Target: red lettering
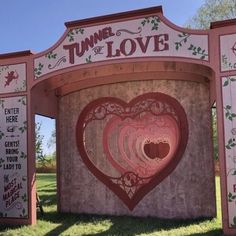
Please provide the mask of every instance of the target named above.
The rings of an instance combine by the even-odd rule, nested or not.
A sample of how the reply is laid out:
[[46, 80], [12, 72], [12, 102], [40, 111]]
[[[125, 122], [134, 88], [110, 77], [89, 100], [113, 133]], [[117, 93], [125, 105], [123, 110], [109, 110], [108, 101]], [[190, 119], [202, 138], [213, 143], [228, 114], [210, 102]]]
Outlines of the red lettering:
[[[169, 50], [169, 43], [168, 45], [169, 38], [169, 34], [162, 34], [156, 35], [143, 37], [139, 37], [132, 39], [128, 38], [121, 41], [119, 48], [113, 48], [115, 42], [111, 41], [105, 42], [107, 46], [107, 58], [118, 57], [122, 55], [126, 56], [130, 56], [134, 54], [139, 46], [142, 53], [147, 53], [150, 43], [150, 42], [153, 37], [153, 52], [157, 52]], [[75, 62], [75, 55], [79, 57], [83, 56], [85, 52], [94, 47], [98, 42], [115, 35], [114, 34], [111, 27], [106, 27], [81, 41], [80, 43], [75, 43], [68, 45], [64, 45], [63, 48], [69, 52], [69, 62], [73, 65]]]
[[86, 44], [83, 40], [81, 43], [81, 52], [80, 50], [80, 46], [77, 42], [76, 47], [76, 54], [79, 58], [80, 57], [84, 54], [86, 46]]
[[89, 47], [92, 48], [94, 47], [94, 38], [92, 34], [90, 37], [91, 38], [85, 38], [84, 42], [85, 46], [85, 50], [88, 51]]
[[84, 54], [86, 45], [87, 44], [90, 42], [86, 42], [82, 41], [81, 44], [81, 52], [80, 49], [80, 45], [78, 43], [74, 43], [69, 45], [65, 45], [64, 44], [63, 49], [68, 50], [69, 50], [69, 62], [72, 64], [74, 64], [75, 57], [75, 53], [78, 57], [80, 57]]
[[[72, 64], [76, 63], [75, 62], [75, 55], [77, 55], [79, 57], [83, 56], [85, 52], [89, 50], [89, 48], [93, 48], [98, 42], [115, 35], [112, 31], [112, 28], [110, 27], [106, 27], [101, 30], [100, 30], [89, 37], [87, 37], [82, 41], [79, 43], [74, 43], [69, 45], [65, 45], [64, 44], [63, 49], [68, 50], [69, 54], [69, 62]], [[112, 57], [112, 53], [111, 50], [109, 55], [109, 52], [107, 57]], [[120, 51], [116, 51], [116, 56], [120, 55]], [[110, 50], [112, 49], [111, 44], [110, 45], [108, 41], [108, 44], [110, 48]]]
[[65, 45], [64, 44], [63, 49], [68, 50], [69, 50], [69, 62], [72, 64], [74, 64], [74, 59], [75, 51], [77, 43], [73, 43], [75, 44]]
[[107, 58], [114, 57], [119, 57], [120, 55], [120, 50], [118, 49], [117, 48], [115, 54], [113, 54], [112, 47], [113, 41], [108, 41], [110, 42], [106, 42], [107, 46], [107, 57], [106, 55]]
[[4, 192], [6, 192], [16, 184], [16, 178], [12, 179], [14, 180], [10, 180], [12, 181], [10, 182], [6, 185], [4, 187]]
[[139, 45], [142, 52], [145, 53], [146, 53], [149, 43], [149, 42], [152, 37], [153, 36], [148, 36], [147, 35], [146, 40], [144, 44], [143, 39], [142, 37], [135, 38], [137, 41]]
[[[125, 39], [121, 42], [120, 46], [120, 50], [122, 53], [123, 54], [126, 56], [129, 56], [133, 54], [136, 50], [136, 44], [134, 40], [130, 39]], [[127, 42], [130, 42], [130, 47], [129, 52], [127, 52], [128, 48], [127, 50]]]
[[167, 34], [161, 34], [159, 35], [154, 35], [154, 51], [162, 51], [169, 50], [169, 44], [165, 42], [169, 40], [169, 35]]
[[98, 41], [102, 41], [103, 37], [103, 31], [101, 30], [99, 30], [97, 34], [95, 31], [94, 36], [94, 44], [97, 44]]
[[112, 28], [111, 27], [107, 27], [102, 30], [103, 34], [103, 39], [105, 39], [115, 35], [112, 31]]

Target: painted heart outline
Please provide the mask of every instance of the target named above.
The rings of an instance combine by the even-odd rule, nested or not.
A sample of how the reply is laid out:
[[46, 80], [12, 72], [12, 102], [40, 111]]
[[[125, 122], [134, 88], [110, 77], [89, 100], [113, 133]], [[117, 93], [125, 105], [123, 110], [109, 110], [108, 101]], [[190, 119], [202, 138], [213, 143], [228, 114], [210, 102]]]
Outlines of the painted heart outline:
[[[162, 93], [154, 92], [156, 93], [147, 93], [136, 97], [127, 103], [119, 98], [113, 97], [105, 97], [99, 98], [89, 103], [82, 111], [79, 116], [76, 127], [76, 137], [78, 150], [83, 161], [87, 167], [95, 176], [118, 196], [126, 205], [131, 211], [138, 204], [140, 200], [174, 170], [181, 159], [186, 148], [188, 137], [188, 124], [186, 114], [184, 110], [177, 100], [170, 96]], [[101, 132], [101, 140], [98, 141], [103, 144], [102, 151], [107, 160], [109, 168], [119, 172], [119, 176], [113, 176], [108, 174], [92, 161], [93, 157], [98, 160], [104, 155], [89, 154], [94, 150], [88, 150], [86, 143], [95, 142], [94, 137], [86, 138], [86, 134], [88, 127], [93, 125], [93, 122], [104, 122], [104, 128]], [[154, 169], [155, 173], [153, 171], [145, 175], [138, 172], [135, 166], [139, 167], [141, 165], [148, 166], [147, 163], [154, 163], [148, 170]], [[148, 158], [151, 149], [155, 153], [163, 153], [161, 158], [152, 156]], [[117, 143], [118, 147], [118, 152], [112, 152], [113, 146]], [[172, 140], [176, 140], [176, 147], [172, 149]], [[128, 139], [132, 135], [137, 137], [135, 141]], [[150, 150], [147, 152], [147, 143], [149, 142]], [[130, 148], [125, 144], [131, 142]], [[165, 147], [163, 151], [159, 151], [161, 147]], [[118, 136], [113, 139], [116, 141], [111, 141], [113, 136]], [[168, 155], [170, 149], [173, 152]], [[146, 165], [144, 159], [146, 157]], [[176, 130], [176, 132], [171, 131]]]

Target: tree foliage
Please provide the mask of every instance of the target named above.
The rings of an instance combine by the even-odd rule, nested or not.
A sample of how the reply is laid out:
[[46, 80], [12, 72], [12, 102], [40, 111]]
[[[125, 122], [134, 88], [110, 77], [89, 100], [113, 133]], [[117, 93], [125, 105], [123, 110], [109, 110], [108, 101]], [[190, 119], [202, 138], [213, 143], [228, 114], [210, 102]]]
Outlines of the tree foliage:
[[37, 124], [36, 122], [35, 129], [35, 143], [36, 157], [36, 161], [42, 166], [46, 166], [46, 165], [48, 161], [45, 154], [44, 155], [43, 146], [43, 142], [44, 136], [40, 133], [41, 127], [42, 124], [38, 122]]
[[41, 133], [40, 135], [41, 126], [41, 122], [40, 124], [39, 122], [35, 124], [35, 142], [36, 158], [37, 160], [41, 158], [43, 155], [43, 139], [44, 137]]
[[47, 144], [49, 148], [52, 147], [54, 147], [56, 143], [56, 131], [57, 130], [53, 129], [51, 134], [50, 139], [49, 139]]
[[190, 18], [186, 24], [186, 27], [190, 28], [203, 29], [207, 29], [210, 27], [210, 23], [212, 22], [229, 19], [236, 18], [236, 1], [234, 0], [205, 0], [205, 2], [197, 11], [195, 15], [191, 18]]
[[49, 148], [53, 148], [53, 150], [54, 150], [52, 154], [52, 158], [55, 159], [56, 157], [56, 149], [55, 151], [56, 145], [56, 132], [55, 127], [52, 131], [50, 138], [51, 139], [49, 139], [47, 144]]
[[[210, 23], [212, 22], [224, 20], [229, 19], [236, 18], [236, 1], [234, 0], [205, 0], [205, 2], [197, 11], [197, 12], [186, 24], [187, 27], [191, 28], [206, 29], [210, 27]], [[212, 110], [212, 123], [213, 137], [214, 159], [218, 161], [218, 145], [217, 124], [217, 117], [216, 110], [214, 107]]]
[[212, 123], [213, 139], [213, 143], [214, 159], [217, 160], [218, 160], [218, 141], [217, 126], [217, 119], [216, 108], [213, 108], [212, 111]]

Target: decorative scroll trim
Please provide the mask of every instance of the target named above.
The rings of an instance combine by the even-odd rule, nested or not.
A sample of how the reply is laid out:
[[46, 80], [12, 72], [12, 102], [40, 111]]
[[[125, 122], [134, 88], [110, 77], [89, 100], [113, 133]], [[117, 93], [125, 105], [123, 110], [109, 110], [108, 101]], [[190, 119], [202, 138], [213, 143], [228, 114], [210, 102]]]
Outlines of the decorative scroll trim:
[[48, 69], [53, 69], [57, 67], [62, 63], [66, 63], [66, 61], [67, 61], [65, 56], [61, 57], [53, 66], [50, 64], [48, 65]]
[[141, 33], [142, 29], [141, 27], [138, 27], [138, 31], [134, 32], [126, 29], [121, 29], [116, 31], [116, 36], [120, 36], [122, 33], [123, 32], [134, 35], [137, 34]]

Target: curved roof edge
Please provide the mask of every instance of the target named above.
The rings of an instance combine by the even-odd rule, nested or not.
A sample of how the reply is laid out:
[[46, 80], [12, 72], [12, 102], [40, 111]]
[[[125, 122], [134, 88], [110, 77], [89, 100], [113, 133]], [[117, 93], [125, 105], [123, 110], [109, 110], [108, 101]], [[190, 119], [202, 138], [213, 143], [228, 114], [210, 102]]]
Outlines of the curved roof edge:
[[156, 6], [158, 7], [153, 7], [136, 10], [128, 11], [125, 12], [112, 14], [106, 15], [90, 18], [79, 20], [67, 22], [65, 22], [65, 26], [68, 28], [72, 28], [72, 27], [88, 25], [96, 23], [96, 24], [102, 22], [100, 23], [113, 20], [123, 19], [131, 17], [140, 16], [155, 13], [159, 13], [163, 14], [162, 7], [163, 6]]
[[229, 19], [227, 20], [218, 21], [214, 22], [211, 22], [210, 27], [210, 29], [212, 29], [224, 27], [229, 26], [236, 25], [236, 19]]
[[12, 58], [21, 57], [33, 55], [33, 54], [30, 50], [26, 50], [24, 51], [20, 51], [8, 53], [0, 54], [0, 59], [5, 59]]

